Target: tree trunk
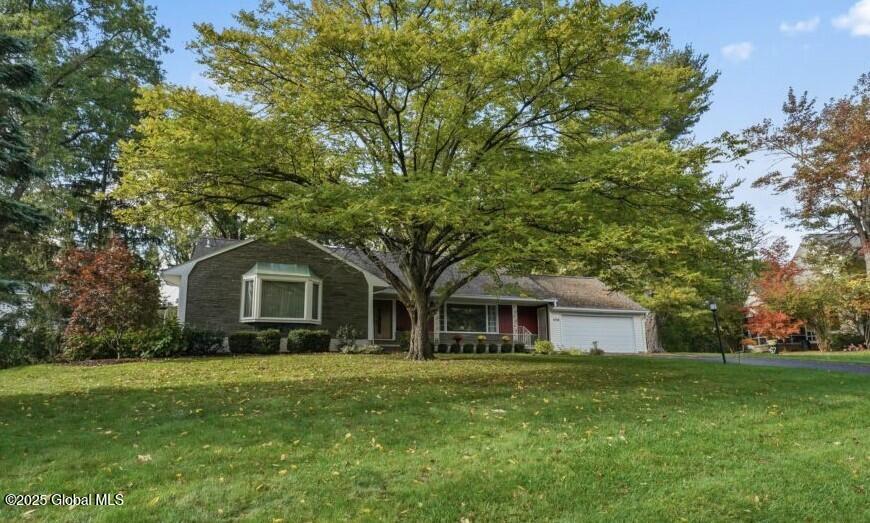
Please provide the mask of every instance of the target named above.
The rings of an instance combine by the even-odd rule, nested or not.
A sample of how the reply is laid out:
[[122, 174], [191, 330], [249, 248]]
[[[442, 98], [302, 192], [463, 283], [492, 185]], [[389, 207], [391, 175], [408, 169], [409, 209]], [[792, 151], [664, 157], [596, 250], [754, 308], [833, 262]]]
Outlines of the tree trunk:
[[411, 321], [411, 325], [410, 342], [407, 357], [410, 360], [421, 361], [435, 358], [429, 338], [429, 321], [430, 317], [429, 300], [429, 296], [415, 296], [414, 300], [418, 303], [406, 304]]
[[429, 311], [428, 300], [425, 300], [422, 308], [418, 303], [414, 310], [408, 309], [411, 319], [411, 336], [410, 345], [408, 348], [408, 359], [417, 361], [430, 360], [436, 356], [432, 350], [432, 345], [429, 341]]

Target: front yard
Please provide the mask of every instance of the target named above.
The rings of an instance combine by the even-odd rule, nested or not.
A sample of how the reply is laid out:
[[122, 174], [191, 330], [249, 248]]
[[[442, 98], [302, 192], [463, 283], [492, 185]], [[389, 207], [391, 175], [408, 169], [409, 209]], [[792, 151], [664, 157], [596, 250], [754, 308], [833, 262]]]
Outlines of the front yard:
[[784, 352], [777, 355], [772, 355], [768, 353], [754, 353], [749, 355], [756, 357], [779, 357], [797, 359], [805, 359], [835, 362], [847, 362], [870, 363], [870, 351], [864, 351], [844, 352], [840, 351], [836, 352], [801, 351], [799, 352]]
[[870, 521], [870, 384], [865, 376], [648, 358], [511, 356], [454, 357], [424, 364], [409, 363], [396, 356], [282, 355], [143, 362], [98, 367], [45, 365], [0, 371], [0, 482], [4, 493], [125, 493], [123, 507], [27, 508], [0, 506], [0, 519], [131, 521], [227, 520], [286, 521], [324, 520], [407, 521], [664, 520]]

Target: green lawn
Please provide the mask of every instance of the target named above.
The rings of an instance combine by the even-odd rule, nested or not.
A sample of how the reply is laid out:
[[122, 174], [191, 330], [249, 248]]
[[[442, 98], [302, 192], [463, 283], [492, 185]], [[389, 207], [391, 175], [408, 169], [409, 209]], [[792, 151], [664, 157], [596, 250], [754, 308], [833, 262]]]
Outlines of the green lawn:
[[[764, 520], [769, 521], [870, 521], [870, 380], [865, 376], [790, 369], [726, 366], [683, 360], [618, 357], [529, 356], [452, 358], [423, 364], [406, 362], [397, 356], [279, 356], [160, 361], [94, 367], [45, 365], [0, 371], [0, 482], [3, 492], [77, 494], [121, 491], [126, 495], [123, 507], [40, 508], [26, 515], [35, 520], [91, 521], [304, 520], [422, 521], [678, 521]], [[0, 506], [0, 520], [19, 519], [28, 509]]]
[[[870, 363], [870, 351], [844, 352], [830, 352], [808, 351], [800, 352], [785, 352], [773, 357], [779, 357], [801, 359], [806, 359], [836, 362], [853, 362]], [[762, 354], [753, 354], [753, 356], [764, 355]], [[768, 352], [767, 356], [771, 356]]]

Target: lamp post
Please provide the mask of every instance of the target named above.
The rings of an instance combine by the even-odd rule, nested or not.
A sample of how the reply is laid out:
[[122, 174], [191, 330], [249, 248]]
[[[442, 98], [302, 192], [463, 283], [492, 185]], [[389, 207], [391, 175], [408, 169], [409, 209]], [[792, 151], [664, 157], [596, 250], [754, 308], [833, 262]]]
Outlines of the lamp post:
[[716, 302], [711, 302], [709, 306], [712, 313], [717, 336], [720, 351], [722, 358], [723, 364], [727, 364], [724, 349], [724, 348], [721, 336], [720, 326], [718, 316], [718, 308]]

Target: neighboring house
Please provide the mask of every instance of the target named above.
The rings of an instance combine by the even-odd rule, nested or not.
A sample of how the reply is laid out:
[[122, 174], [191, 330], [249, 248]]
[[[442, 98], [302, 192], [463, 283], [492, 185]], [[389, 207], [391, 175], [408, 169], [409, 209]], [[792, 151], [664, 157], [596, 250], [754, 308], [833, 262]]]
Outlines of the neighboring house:
[[[864, 264], [864, 259], [861, 250], [861, 241], [856, 235], [836, 233], [825, 233], [823, 234], [810, 234], [803, 237], [792, 259], [792, 261], [803, 271], [795, 277], [795, 282], [799, 285], [811, 280], [814, 275], [811, 261], [813, 254], [821, 250], [841, 255], [853, 260], [857, 264]], [[798, 345], [804, 348], [816, 348], [818, 344], [818, 338], [815, 330], [802, 326], [800, 332], [782, 341], [788, 344]], [[745, 304], [747, 311], [762, 304], [753, 291], [748, 297]], [[746, 329], [744, 335], [762, 345], [767, 343], [767, 338], [757, 335]], [[747, 312], [746, 321], [751, 316], [751, 312]]]
[[[361, 342], [370, 340], [385, 346], [396, 346], [410, 327], [409, 316], [392, 287], [378, 275], [379, 271], [369, 259], [353, 250], [328, 248], [308, 240], [294, 239], [276, 244], [260, 240], [208, 240], [200, 242], [191, 261], [162, 271], [164, 282], [179, 287], [178, 316], [181, 323], [228, 333], [247, 329], [278, 328], [284, 331], [296, 328], [323, 328], [334, 334], [340, 326], [349, 325], [361, 333]], [[646, 352], [644, 319], [648, 311], [621, 293], [611, 292], [598, 279], [566, 276], [502, 276], [497, 283], [492, 277], [481, 275], [455, 293], [437, 313], [431, 326], [433, 341], [450, 344], [455, 336], [463, 336], [463, 343], [475, 343], [478, 336], [483, 335], [492, 343], [507, 335], [516, 343], [532, 344], [537, 338], [551, 340], [557, 348], [590, 348], [595, 344], [609, 352]], [[455, 272], [444, 277], [450, 279], [457, 277]]]

